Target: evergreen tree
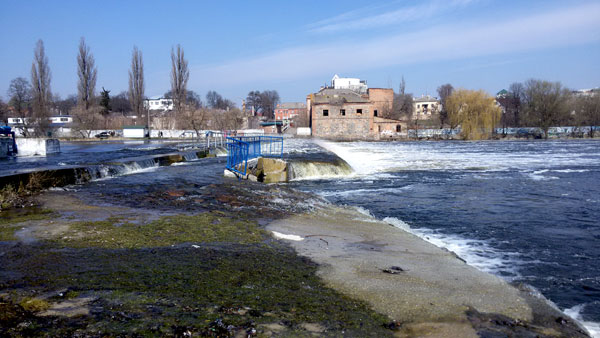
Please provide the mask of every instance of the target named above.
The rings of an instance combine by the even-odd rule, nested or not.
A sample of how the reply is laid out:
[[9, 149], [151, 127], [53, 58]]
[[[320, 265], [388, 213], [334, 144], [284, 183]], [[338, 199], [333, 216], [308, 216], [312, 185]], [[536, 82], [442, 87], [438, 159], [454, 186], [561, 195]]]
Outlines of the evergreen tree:
[[112, 109], [110, 103], [110, 97], [109, 95], [110, 91], [105, 89], [102, 87], [100, 103], [101, 108], [102, 106], [102, 111], [100, 112], [104, 115], [107, 115]]

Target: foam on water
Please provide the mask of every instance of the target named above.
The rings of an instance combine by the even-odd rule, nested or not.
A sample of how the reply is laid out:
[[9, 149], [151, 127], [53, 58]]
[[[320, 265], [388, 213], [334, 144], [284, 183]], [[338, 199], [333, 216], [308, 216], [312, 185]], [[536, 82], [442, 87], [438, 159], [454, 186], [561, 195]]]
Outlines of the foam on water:
[[[542, 169], [550, 169], [557, 172], [570, 172], [574, 169], [563, 169], [559, 167], [572, 165], [575, 161], [579, 166], [596, 165], [597, 159], [589, 156], [583, 152], [572, 152], [569, 144], [561, 144], [565, 151], [558, 151], [554, 150], [550, 153], [542, 151], [536, 147], [552, 146], [550, 143], [532, 145], [531, 149], [522, 149], [522, 144], [509, 144], [508, 149], [503, 148], [497, 152], [500, 143], [489, 142], [467, 143], [438, 142], [436, 147], [431, 147], [428, 142], [387, 142], [384, 146], [377, 142], [349, 142], [341, 143], [319, 140], [314, 143], [335, 154], [349, 163], [358, 175], [370, 175], [375, 173], [411, 170], [465, 170], [488, 171], [523, 170], [530, 172]], [[548, 177], [542, 178], [537, 173], [531, 179], [548, 179]], [[583, 172], [587, 169], [577, 169], [577, 172]]]
[[438, 247], [446, 249], [455, 253], [469, 264], [482, 271], [492, 273], [502, 277], [508, 280], [511, 280], [519, 276], [516, 266], [518, 266], [519, 262], [518, 254], [514, 253], [501, 252], [490, 247], [485, 241], [467, 239], [454, 235], [449, 235], [437, 233], [429, 229], [421, 228], [413, 228], [407, 223], [395, 217], [386, 217], [379, 221], [368, 209], [358, 206], [346, 206], [357, 211], [361, 216], [355, 219], [357, 220], [371, 222], [383, 222], [391, 225], [397, 228], [415, 235], [424, 240]]
[[580, 322], [588, 331], [593, 338], [600, 338], [600, 323], [587, 321], [583, 319], [582, 315], [583, 309], [589, 304], [580, 304], [571, 308], [565, 309], [564, 313], [568, 315], [572, 318]]
[[435, 232], [429, 229], [421, 228], [414, 228], [405, 222], [394, 217], [385, 217], [383, 221], [405, 231], [409, 232], [439, 247], [444, 248], [455, 253], [469, 264], [477, 268], [482, 271], [492, 273], [500, 276], [506, 279], [510, 280], [519, 276], [516, 266], [519, 263], [518, 254], [514, 253], [501, 252], [490, 247], [485, 241], [477, 240], [467, 239], [454, 235], [448, 235]]

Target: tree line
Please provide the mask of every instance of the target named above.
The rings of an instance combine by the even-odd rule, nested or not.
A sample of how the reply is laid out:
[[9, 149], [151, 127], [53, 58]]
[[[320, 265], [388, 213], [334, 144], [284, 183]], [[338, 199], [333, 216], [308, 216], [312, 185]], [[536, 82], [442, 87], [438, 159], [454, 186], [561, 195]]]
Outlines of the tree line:
[[[432, 128], [436, 123], [439, 128], [449, 128], [454, 129], [460, 126], [463, 139], [481, 139], [495, 137], [495, 128], [502, 128], [505, 132], [507, 128], [532, 127], [540, 128], [544, 137], [548, 138], [549, 128], [555, 126], [600, 126], [600, 93], [596, 92], [590, 95], [579, 95], [565, 87], [561, 83], [535, 79], [530, 79], [522, 83], [518, 82], [512, 83], [507, 91], [500, 92], [496, 97], [492, 96], [480, 90], [456, 89], [449, 83], [438, 86], [437, 93], [441, 108], [435, 117], [429, 123]], [[414, 99], [412, 94], [405, 92], [406, 83], [402, 77], [398, 92], [394, 94], [394, 101], [391, 107], [383, 112], [383, 117], [392, 119], [408, 121], [409, 127], [414, 129], [423, 128], [424, 121], [418, 121], [418, 115], [414, 113]], [[590, 137], [594, 137], [594, 128], [590, 128]]]
[[[145, 92], [144, 66], [142, 53], [135, 45], [132, 52], [130, 68], [128, 72], [128, 90], [113, 96], [103, 87], [98, 96], [96, 90], [98, 71], [93, 54], [82, 36], [78, 47], [77, 62], [77, 94], [68, 96], [63, 99], [51, 92], [51, 73], [42, 39], [36, 43], [30, 78], [18, 77], [11, 81], [7, 93], [10, 100], [6, 103], [0, 99], [0, 118], [6, 123], [8, 117], [15, 117], [20, 119], [24, 136], [46, 137], [50, 129], [48, 117], [52, 115], [71, 115], [74, 120], [74, 128], [84, 134], [87, 130], [105, 128], [116, 129], [132, 120], [126, 116], [128, 112], [144, 120], [144, 125], [151, 116], [144, 104]], [[178, 45], [171, 50], [170, 90], [164, 94], [164, 98], [172, 99], [174, 110], [156, 118], [159, 124], [170, 128], [187, 129], [191, 127], [197, 130], [205, 129], [211, 127], [215, 129], [237, 129], [241, 127], [245, 112], [241, 112], [233, 101], [225, 98], [215, 91], [208, 91], [204, 103], [198, 94], [187, 88], [190, 75], [188, 64], [182, 45]], [[264, 92], [252, 91], [248, 94], [247, 100], [257, 113], [271, 117], [279, 99], [277, 91], [269, 90]]]
[[463, 138], [472, 139], [478, 139], [494, 137], [496, 128], [501, 128], [505, 134], [506, 128], [533, 127], [541, 129], [544, 138], [548, 138], [549, 129], [554, 126], [590, 126], [589, 137], [594, 137], [594, 127], [600, 126], [600, 93], [593, 93], [589, 95], [580, 95], [563, 86], [560, 82], [553, 82], [536, 79], [529, 79], [523, 83], [517, 82], [510, 85], [508, 91], [504, 91], [493, 97], [482, 91], [477, 91], [462, 89], [455, 90], [448, 84], [437, 89], [443, 107], [440, 116], [440, 121], [445, 118], [452, 129], [458, 125], [462, 127]]

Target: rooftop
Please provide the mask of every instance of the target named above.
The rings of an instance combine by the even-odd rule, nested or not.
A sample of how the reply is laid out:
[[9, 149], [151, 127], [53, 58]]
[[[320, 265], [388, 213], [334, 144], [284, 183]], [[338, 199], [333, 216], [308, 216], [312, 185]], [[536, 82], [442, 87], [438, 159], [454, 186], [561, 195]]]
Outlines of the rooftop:
[[438, 99], [435, 97], [433, 97], [429, 95], [423, 95], [420, 97], [414, 98], [413, 102], [429, 102], [436, 101], [437, 103]]
[[288, 109], [304, 109], [306, 108], [306, 104], [302, 102], [285, 102], [283, 103], [277, 104], [277, 107], [275, 108]]
[[368, 98], [352, 90], [346, 89], [342, 89], [324, 88], [314, 95], [314, 103], [318, 104], [320, 103], [341, 104], [349, 102], [360, 103], [365, 103], [369, 102]]

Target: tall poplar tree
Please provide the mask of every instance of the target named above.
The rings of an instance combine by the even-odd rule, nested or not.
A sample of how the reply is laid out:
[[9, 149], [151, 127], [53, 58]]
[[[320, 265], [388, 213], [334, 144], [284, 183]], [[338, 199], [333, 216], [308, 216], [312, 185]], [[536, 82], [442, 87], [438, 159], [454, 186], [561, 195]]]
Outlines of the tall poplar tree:
[[49, 123], [48, 119], [50, 115], [50, 107], [52, 99], [51, 88], [50, 89], [51, 73], [48, 64], [48, 59], [45, 53], [43, 40], [39, 39], [34, 50], [34, 60], [32, 64], [31, 75], [33, 116], [35, 120], [35, 133], [39, 136], [45, 136], [49, 128]]
[[85, 42], [84, 38], [82, 36], [79, 46], [79, 53], [77, 57], [78, 71], [77, 70], [78, 78], [78, 103], [83, 110], [88, 111], [93, 104], [94, 103], [97, 74], [97, 70], [94, 58]]
[[141, 116], [144, 112], [143, 99], [144, 101], [144, 80], [143, 61], [142, 54], [135, 45], [132, 54], [131, 68], [129, 72], [129, 90], [128, 94], [131, 107], [133, 111], [136, 115]]
[[187, 95], [187, 84], [189, 77], [188, 63], [186, 59], [185, 61], [183, 48], [178, 44], [175, 52], [172, 48], [171, 53], [171, 61], [172, 65], [171, 72], [171, 92], [174, 103], [175, 110], [178, 114], [182, 114], [185, 108]]

